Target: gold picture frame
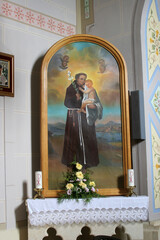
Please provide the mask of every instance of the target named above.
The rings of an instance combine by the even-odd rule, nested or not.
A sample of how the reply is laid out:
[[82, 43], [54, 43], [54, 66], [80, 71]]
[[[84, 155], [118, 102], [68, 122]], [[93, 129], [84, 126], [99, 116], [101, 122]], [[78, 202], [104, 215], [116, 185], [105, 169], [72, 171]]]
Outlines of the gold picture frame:
[[[131, 166], [130, 124], [129, 113], [129, 99], [128, 92], [127, 71], [124, 59], [120, 52], [109, 42], [99, 37], [83, 34], [77, 34], [63, 39], [54, 44], [46, 53], [43, 60], [41, 70], [41, 135], [40, 140], [41, 162], [41, 168], [43, 175], [43, 193], [45, 197], [57, 197], [62, 190], [59, 186], [61, 182], [64, 169], [68, 169], [61, 162], [61, 156], [64, 148], [65, 122], [66, 113], [67, 109], [62, 107], [65, 96], [65, 91], [69, 84], [67, 74], [71, 69], [70, 74], [87, 71], [88, 77], [93, 80], [103, 105], [103, 121], [95, 125], [97, 139], [99, 163], [97, 167], [92, 167], [93, 175], [99, 182], [100, 187], [96, 184], [99, 189], [99, 193], [106, 196], [111, 195], [127, 195], [127, 171]], [[58, 134], [54, 124], [60, 124], [60, 115], [63, 119], [63, 129], [58, 128]], [[99, 124], [103, 124], [103, 131], [99, 130], [101, 125]], [[67, 61], [63, 65], [63, 60], [67, 57]]]
[[5, 96], [14, 97], [14, 56], [12, 55], [0, 52], [0, 96]]

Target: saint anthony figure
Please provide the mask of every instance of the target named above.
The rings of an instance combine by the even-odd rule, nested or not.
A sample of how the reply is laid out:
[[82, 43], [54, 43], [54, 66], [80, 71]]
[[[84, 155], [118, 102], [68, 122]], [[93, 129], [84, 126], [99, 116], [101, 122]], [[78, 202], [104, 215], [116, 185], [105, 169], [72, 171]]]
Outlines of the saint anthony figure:
[[[66, 124], [64, 140], [64, 144], [62, 158], [62, 163], [68, 166], [75, 160], [84, 166], [85, 168], [97, 166], [99, 164], [99, 160], [97, 143], [95, 127], [95, 121], [93, 121], [91, 125], [87, 123], [86, 113], [81, 111], [80, 110], [82, 103], [83, 96], [83, 92], [78, 90], [80, 86], [83, 90], [87, 76], [84, 72], [76, 74], [74, 82], [67, 88], [66, 93], [64, 104], [68, 109]], [[96, 108], [90, 108], [89, 111], [91, 115], [97, 115], [98, 111], [96, 106]]]

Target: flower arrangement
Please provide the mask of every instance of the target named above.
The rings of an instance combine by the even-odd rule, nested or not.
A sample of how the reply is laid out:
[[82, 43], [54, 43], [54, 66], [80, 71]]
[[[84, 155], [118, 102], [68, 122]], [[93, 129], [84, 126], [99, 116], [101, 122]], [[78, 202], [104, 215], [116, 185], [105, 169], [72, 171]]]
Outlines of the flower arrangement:
[[60, 194], [59, 198], [58, 199], [59, 202], [63, 201], [65, 199], [76, 199], [78, 202], [78, 199], [84, 199], [85, 203], [90, 202], [90, 199], [101, 196], [97, 193], [98, 191], [99, 190], [95, 188], [96, 186], [95, 182], [91, 180], [90, 179], [90, 173], [88, 169], [82, 172], [82, 170], [83, 166], [77, 162], [75, 161], [74, 160], [71, 164], [72, 168], [70, 170], [69, 169], [65, 175], [64, 173], [64, 185], [65, 193]]

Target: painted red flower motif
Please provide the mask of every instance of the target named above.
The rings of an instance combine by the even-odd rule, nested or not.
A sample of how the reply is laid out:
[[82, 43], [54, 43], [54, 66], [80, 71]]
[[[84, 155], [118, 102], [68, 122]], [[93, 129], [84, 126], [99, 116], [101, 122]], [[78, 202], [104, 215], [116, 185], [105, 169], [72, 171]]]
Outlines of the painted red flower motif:
[[12, 15], [12, 5], [11, 5], [8, 3], [3, 3], [2, 8], [2, 13], [6, 16], [8, 17]]
[[55, 21], [53, 19], [49, 19], [47, 24], [50, 31], [55, 31], [56, 25], [55, 26]]
[[37, 20], [36, 18], [37, 22], [37, 25], [42, 28], [43, 27], [45, 27], [45, 19], [42, 15], [38, 15]]
[[26, 20], [29, 24], [33, 24], [35, 20], [35, 19], [34, 15], [32, 11], [27, 11], [25, 16], [26, 18]]
[[57, 30], [60, 34], [64, 34], [65, 31], [64, 24], [60, 23], [59, 22], [57, 26]]
[[74, 30], [72, 26], [67, 26], [66, 31], [67, 35], [69, 36], [74, 34]]
[[24, 16], [23, 9], [19, 7], [16, 7], [14, 11], [15, 17], [16, 18], [21, 21], [22, 19], [23, 21]]

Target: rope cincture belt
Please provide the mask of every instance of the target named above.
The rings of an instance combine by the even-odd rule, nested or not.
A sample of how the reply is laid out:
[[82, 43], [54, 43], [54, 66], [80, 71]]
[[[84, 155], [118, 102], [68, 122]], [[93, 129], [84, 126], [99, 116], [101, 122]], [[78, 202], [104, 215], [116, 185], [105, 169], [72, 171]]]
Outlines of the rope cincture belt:
[[[86, 164], [86, 163], [85, 148], [83, 134], [82, 128], [81, 113], [77, 111], [81, 109], [77, 108], [68, 108], [69, 111], [76, 111], [78, 115], [78, 122], [79, 132], [80, 146], [82, 147], [83, 151], [84, 160], [84, 164]], [[74, 116], [73, 117], [74, 119]]]

